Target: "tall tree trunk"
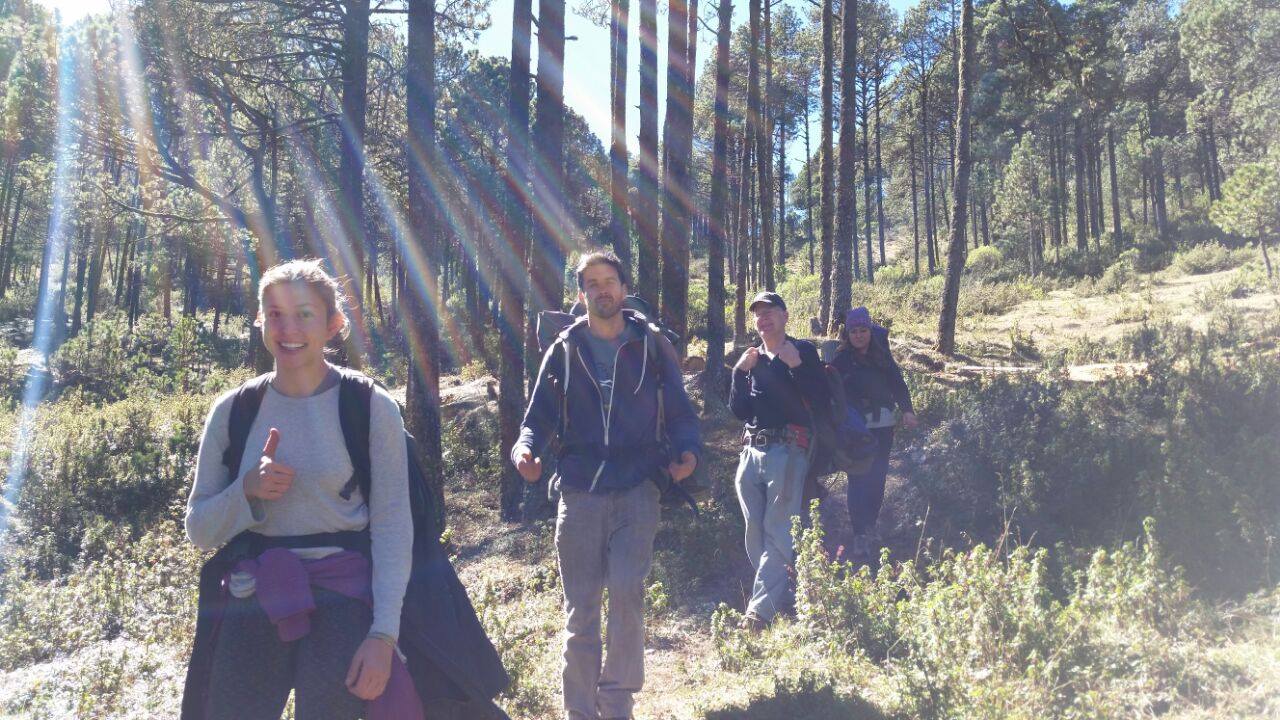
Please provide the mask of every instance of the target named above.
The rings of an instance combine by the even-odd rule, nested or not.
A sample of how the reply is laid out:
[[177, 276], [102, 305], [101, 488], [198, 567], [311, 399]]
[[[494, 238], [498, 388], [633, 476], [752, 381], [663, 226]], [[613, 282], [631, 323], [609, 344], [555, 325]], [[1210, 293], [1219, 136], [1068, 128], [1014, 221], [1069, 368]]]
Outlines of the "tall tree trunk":
[[563, 282], [567, 241], [571, 234], [565, 183], [563, 73], [564, 49], [564, 0], [539, 0], [536, 114], [533, 125], [533, 145], [539, 159], [535, 166], [539, 174], [532, 185], [537, 206], [546, 216], [546, 221], [534, 223], [533, 243], [529, 257], [530, 276], [532, 281], [532, 301], [536, 309], [562, 310], [564, 291]]
[[659, 286], [658, 207], [658, 131], [657, 108], [657, 41], [656, 0], [640, 0], [640, 79], [639, 148], [634, 219], [637, 232], [637, 275], [634, 289], [656, 306], [658, 299], [655, 292]]
[[920, 274], [920, 245], [918, 196], [916, 170], [915, 136], [908, 130], [910, 178], [912, 214], [913, 248], [913, 261], [914, 274], [917, 279]]
[[1061, 181], [1058, 172], [1056, 129], [1051, 127], [1048, 137], [1048, 158], [1050, 173], [1050, 187], [1049, 191], [1051, 230], [1050, 236], [1052, 246], [1056, 248], [1061, 244], [1062, 240], [1060, 233], [1061, 226], [1060, 219], [1062, 211], [1059, 192]]
[[970, 218], [970, 232], [974, 240], [974, 249], [980, 247], [981, 241], [981, 236], [979, 230], [979, 223], [978, 200], [975, 195], [970, 194], [970, 203], [968, 211]]
[[1088, 229], [1086, 215], [1086, 181], [1083, 123], [1078, 117], [1075, 122], [1074, 142], [1075, 198], [1076, 222], [1075, 232], [1077, 249], [1082, 253], [1088, 251]]
[[811, 274], [815, 272], [815, 235], [813, 219], [813, 190], [812, 173], [813, 157], [810, 142], [810, 115], [808, 98], [806, 97], [804, 118], [805, 176], [806, 187], [805, 192], [805, 207], [806, 241], [808, 248], [808, 272]]
[[930, 150], [931, 144], [931, 133], [928, 121], [928, 82], [922, 81], [920, 90], [921, 126], [921, 142], [922, 162], [921, 169], [924, 197], [924, 208], [928, 272], [931, 276], [936, 270], [937, 259], [936, 252], [936, 220], [933, 181], [933, 159]]
[[[364, 172], [364, 143], [366, 127], [368, 51], [370, 16], [370, 0], [346, 0], [342, 31], [341, 75], [343, 127], [340, 133], [340, 157], [337, 181], [342, 204], [340, 214], [344, 241], [352, 251], [355, 267], [342, 267], [341, 272], [355, 279], [350, 286], [355, 296], [351, 309], [352, 331], [346, 346], [348, 363], [355, 367], [361, 367], [364, 353], [370, 349], [364, 303], [360, 280], [363, 276], [366, 259], [367, 237], [363, 200]], [[274, 256], [275, 250], [273, 241], [268, 251]]]
[[1094, 152], [1092, 133], [1090, 133], [1084, 141], [1085, 178], [1086, 206], [1089, 232], [1089, 236], [1095, 239], [1099, 236], [1101, 229], [1098, 220], [1098, 205], [1097, 200], [1099, 196], [1096, 185], [1097, 174], [1095, 164], [1096, 158]]
[[2, 258], [0, 256], [0, 298], [4, 297], [10, 285], [14, 267], [14, 259], [16, 255], [17, 239], [17, 234], [26, 184], [20, 184], [17, 189], [15, 202], [13, 202], [12, 213], [0, 215], [0, 224], [6, 232]]
[[751, 171], [751, 151], [752, 139], [745, 127], [739, 144], [741, 153], [739, 177], [739, 198], [737, 214], [737, 234], [734, 317], [734, 342], [736, 348], [745, 345], [747, 336], [745, 319], [748, 276], [748, 251], [750, 243], [750, 222], [749, 218]]
[[863, 170], [864, 227], [866, 256], [866, 279], [869, 283], [874, 281], [874, 264], [872, 230], [872, 201], [870, 143], [870, 113], [869, 82], [864, 78], [860, 84], [862, 101], [861, 119], [862, 145], [861, 150]]
[[1207, 117], [1207, 135], [1209, 146], [1209, 157], [1211, 174], [1218, 199], [1222, 198], [1221, 183], [1225, 176], [1221, 168], [1215, 130], [1213, 116]]
[[1149, 201], [1150, 174], [1148, 170], [1148, 161], [1144, 158], [1141, 163], [1142, 195], [1142, 213], [1143, 225], [1151, 225], [1151, 219], [1148, 211]]
[[1168, 241], [1168, 221], [1166, 195], [1166, 183], [1164, 174], [1163, 149], [1157, 144], [1152, 150], [1152, 192], [1153, 214], [1156, 218], [1157, 232], [1161, 240]]
[[883, 204], [883, 167], [881, 147], [881, 85], [883, 68], [878, 68], [874, 83], [875, 103], [874, 110], [875, 134], [875, 145], [876, 211], [880, 257], [880, 265], [887, 265], [886, 250], [886, 223]]
[[82, 249], [76, 253], [76, 288], [69, 337], [77, 336], [81, 328], [82, 311], [86, 276], [87, 254], [84, 247], [85, 234], [82, 229], [81, 236]]
[[856, 181], [856, 160], [857, 148], [856, 77], [858, 37], [857, 12], [858, 0], [845, 0], [843, 18], [843, 62], [841, 70], [841, 83], [842, 89], [839, 152], [838, 217], [834, 246], [835, 258], [832, 276], [833, 304], [830, 330], [834, 331], [852, 302], [852, 268], [856, 245], [857, 224]]
[[628, 153], [626, 143], [626, 114], [628, 46], [629, 0], [611, 0], [611, 112], [610, 179], [611, 211], [609, 231], [609, 238], [614, 251], [630, 275], [631, 263], [631, 253], [629, 212]]
[[777, 266], [780, 272], [785, 272], [787, 231], [785, 198], [786, 176], [786, 117], [781, 117], [779, 123], [779, 140], [777, 158], [777, 183], [778, 221]]
[[821, 13], [822, 53], [821, 88], [820, 191], [820, 226], [821, 262], [819, 267], [820, 283], [820, 324], [823, 329], [830, 328], [832, 263], [834, 235], [834, 183], [833, 102], [834, 70], [834, 32], [835, 18], [832, 8], [832, 0], [822, 0]]
[[686, 128], [692, 132], [692, 93], [686, 82], [689, 45], [688, 27], [689, 7], [684, 0], [670, 0], [668, 16], [668, 35], [667, 88], [663, 146], [663, 181], [660, 246], [662, 250], [660, 314], [665, 324], [683, 340], [687, 333], [687, 298], [691, 203], [688, 197], [689, 158], [684, 155]]
[[989, 228], [988, 215], [989, 206], [987, 201], [984, 197], [981, 204], [981, 218], [983, 241], [985, 245], [990, 245], [992, 244], [990, 232]]
[[[708, 329], [706, 363], [701, 380], [705, 398], [714, 397], [723, 401], [718, 392], [725, 376], [724, 349], [726, 336], [725, 317], [724, 259], [727, 233], [729, 156], [728, 147], [728, 100], [732, 5], [730, 0], [720, 0], [718, 11], [718, 23], [715, 80], [711, 182], [708, 217], [708, 282], [707, 323]], [[696, 14], [691, 14], [691, 19], [696, 21]]]
[[952, 215], [947, 266], [938, 331], [938, 350], [950, 356], [955, 351], [955, 327], [961, 275], [965, 261], [966, 245], [964, 237], [969, 179], [972, 163], [970, 152], [970, 92], [975, 72], [974, 61], [973, 0], [963, 0], [961, 21], [962, 27], [957, 105], [957, 169], [954, 182]]
[[[763, 103], [759, 63], [761, 32], [768, 32], [768, 18], [764, 17], [762, 30], [761, 0], [750, 0], [750, 10], [749, 27], [751, 35], [748, 78], [748, 121], [751, 127], [750, 135], [756, 140], [755, 150], [757, 178], [757, 197], [759, 201], [760, 247], [763, 252], [758, 254], [764, 288], [774, 290], [771, 249], [772, 245], [772, 197], [770, 181], [772, 142], [769, 119], [768, 88], [766, 83]], [[769, 61], [769, 49], [766, 42], [765, 55]]]
[[1117, 177], [1114, 130], [1109, 124], [1107, 130], [1107, 141], [1110, 187], [1114, 242], [1119, 246], [1122, 242], [1121, 209]]
[[1101, 236], [1106, 232], [1106, 222], [1103, 186], [1103, 145], [1100, 137], [1095, 139], [1092, 147], [1093, 151], [1092, 167], [1095, 175], [1093, 185], [1095, 192], [1095, 202], [1098, 231], [1095, 235], [1096, 243], [1100, 251]]
[[405, 425], [408, 431], [418, 439], [419, 460], [439, 506], [443, 507], [443, 473], [439, 381], [441, 360], [438, 313], [442, 305], [437, 283], [442, 247], [437, 228], [442, 209], [437, 206], [429, 174], [438, 160], [434, 126], [437, 97], [435, 70], [436, 33], [434, 0], [408, 0], [406, 78], [407, 182], [409, 234], [405, 240], [412, 245], [402, 256], [422, 258], [423, 266], [416, 268], [420, 283], [410, 283], [405, 294], [406, 334], [410, 363], [406, 393]]

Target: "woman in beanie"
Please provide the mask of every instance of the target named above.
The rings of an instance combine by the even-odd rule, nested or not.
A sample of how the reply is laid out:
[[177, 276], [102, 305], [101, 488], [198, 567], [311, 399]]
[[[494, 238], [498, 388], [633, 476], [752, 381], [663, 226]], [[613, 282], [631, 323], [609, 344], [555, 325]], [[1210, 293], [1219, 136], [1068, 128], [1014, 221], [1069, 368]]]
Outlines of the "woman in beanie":
[[878, 549], [878, 540], [875, 536], [875, 523], [883, 502], [888, 464], [898, 412], [904, 428], [912, 429], [918, 424], [908, 389], [901, 370], [890, 353], [887, 329], [873, 323], [866, 307], [858, 307], [846, 312], [844, 328], [833, 364], [841, 375], [849, 403], [863, 414], [871, 431], [878, 443], [878, 451], [870, 468], [865, 474], [848, 477], [847, 501], [853, 533], [852, 556], [867, 561]]

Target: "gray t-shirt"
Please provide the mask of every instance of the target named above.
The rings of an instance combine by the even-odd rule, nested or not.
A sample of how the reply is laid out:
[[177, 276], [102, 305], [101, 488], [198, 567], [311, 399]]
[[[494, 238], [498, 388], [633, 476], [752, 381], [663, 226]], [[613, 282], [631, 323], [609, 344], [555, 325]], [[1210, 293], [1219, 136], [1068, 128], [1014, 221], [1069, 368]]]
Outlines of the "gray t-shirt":
[[[366, 506], [359, 491], [345, 501], [339, 494], [354, 472], [338, 418], [339, 385], [334, 385], [308, 397], [289, 397], [269, 386], [251, 429], [238, 473], [233, 478], [221, 461], [229, 440], [229, 414], [235, 390], [217, 399], [207, 419], [199, 450], [195, 481], [188, 502], [185, 523], [189, 540], [202, 549], [216, 549], [245, 529], [271, 536], [291, 536], [371, 528], [373, 616], [372, 630], [398, 638], [401, 608], [411, 566], [413, 529], [409, 503], [407, 458], [403, 422], [397, 402], [381, 388], [375, 388], [371, 403], [370, 451], [371, 465], [371, 503]], [[244, 494], [243, 475], [258, 464], [269, 430], [274, 427], [281, 433], [275, 460], [295, 468], [296, 475], [289, 490], [278, 500], [248, 499]], [[232, 576], [230, 589], [238, 595], [253, 593], [252, 576]], [[305, 548], [294, 551], [304, 559], [318, 559], [340, 548]]]
[[603, 339], [594, 335], [588, 327], [582, 334], [590, 355], [590, 361], [594, 366], [592, 370], [601, 393], [607, 415], [612, 400], [614, 365], [618, 351], [624, 343], [639, 338], [637, 329], [631, 323], [626, 323], [621, 333], [613, 339]]

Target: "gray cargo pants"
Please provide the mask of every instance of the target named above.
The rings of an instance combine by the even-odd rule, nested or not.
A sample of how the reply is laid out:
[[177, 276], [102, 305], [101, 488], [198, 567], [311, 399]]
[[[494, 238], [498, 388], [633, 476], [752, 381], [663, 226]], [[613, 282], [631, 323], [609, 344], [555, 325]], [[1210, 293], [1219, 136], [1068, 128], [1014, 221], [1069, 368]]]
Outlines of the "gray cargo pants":
[[[564, 706], [568, 720], [595, 720], [599, 718], [631, 717], [635, 693], [642, 689], [644, 678], [644, 611], [645, 581], [650, 570], [660, 511], [660, 494], [655, 483], [646, 482], [626, 491], [595, 493], [567, 490], [560, 497], [555, 538], [565, 599], [566, 629], [563, 672]], [[601, 642], [602, 592], [606, 588], [610, 591], [606, 642]]]
[[755, 570], [752, 596], [746, 609], [768, 622], [781, 609], [787, 606], [789, 586], [787, 567], [793, 562], [794, 552], [791, 532], [792, 518], [802, 513], [804, 480], [809, 460], [808, 451], [790, 443], [776, 443], [761, 447], [745, 446], [741, 453], [735, 483], [745, 522], [745, 546], [748, 557]]

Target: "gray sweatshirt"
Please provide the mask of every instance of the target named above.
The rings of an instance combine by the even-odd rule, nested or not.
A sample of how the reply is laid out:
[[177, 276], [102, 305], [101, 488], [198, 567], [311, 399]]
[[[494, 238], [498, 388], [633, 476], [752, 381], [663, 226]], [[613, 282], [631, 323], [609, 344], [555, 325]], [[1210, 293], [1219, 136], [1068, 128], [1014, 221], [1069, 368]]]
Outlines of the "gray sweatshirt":
[[[187, 535], [196, 546], [210, 551], [223, 545], [240, 532], [248, 529], [267, 536], [291, 536], [371, 528], [373, 622], [370, 631], [398, 638], [402, 602], [410, 571], [413, 534], [407, 480], [408, 474], [404, 426], [397, 402], [379, 387], [372, 396], [370, 438], [372, 504], [366, 506], [360, 492], [353, 492], [349, 501], [338, 495], [353, 473], [339, 421], [339, 385], [334, 386], [303, 399], [286, 396], [269, 386], [248, 437], [239, 472], [231, 478], [221, 459], [229, 441], [229, 417], [235, 390], [219, 396], [208, 416], [199, 449], [196, 477], [188, 502], [185, 523]], [[290, 489], [278, 500], [247, 499], [242, 482], [246, 471], [257, 466], [269, 432], [274, 426], [281, 434], [275, 460], [297, 471]], [[234, 573], [230, 580], [231, 593], [242, 597], [253, 593], [252, 577]], [[303, 559], [317, 559], [341, 550], [333, 547], [295, 550]]]

